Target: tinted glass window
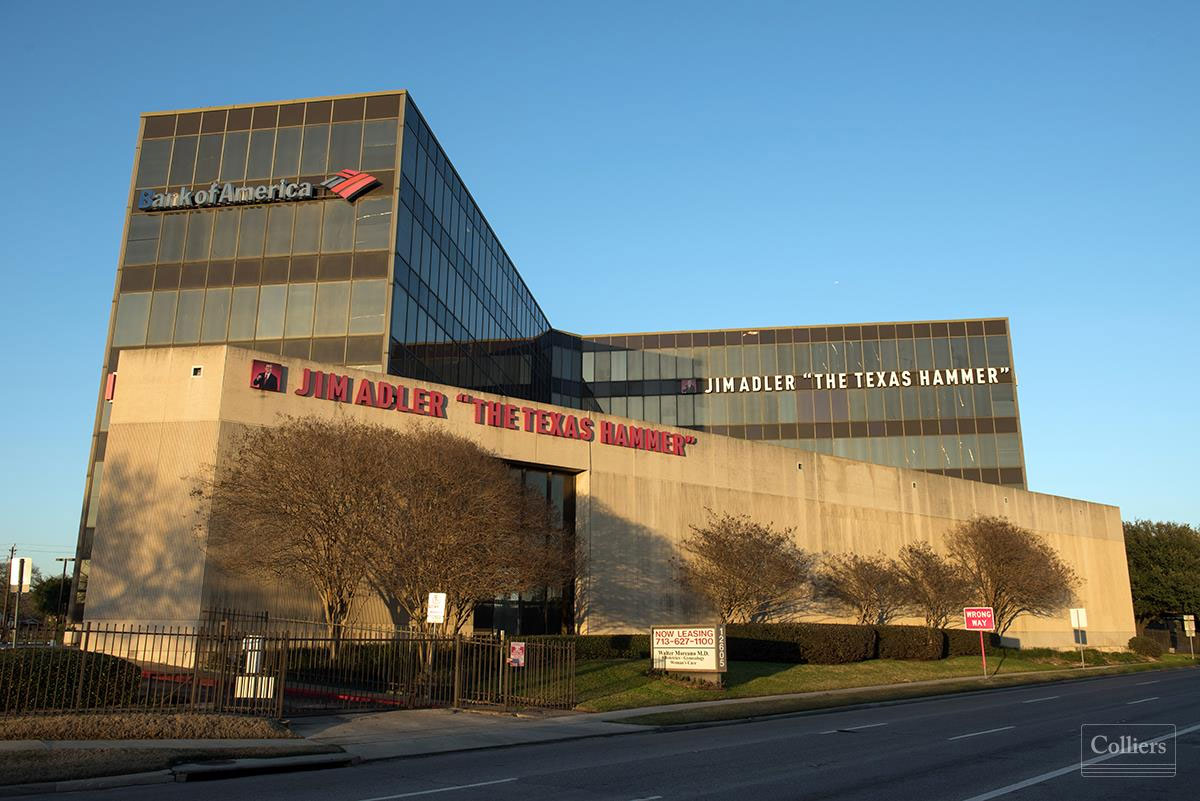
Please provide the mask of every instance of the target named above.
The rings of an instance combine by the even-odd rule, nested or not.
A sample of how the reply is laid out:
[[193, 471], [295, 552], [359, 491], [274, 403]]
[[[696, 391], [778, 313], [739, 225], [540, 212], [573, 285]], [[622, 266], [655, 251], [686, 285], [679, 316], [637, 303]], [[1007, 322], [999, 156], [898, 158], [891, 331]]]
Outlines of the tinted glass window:
[[129, 265], [153, 263], [155, 259], [158, 247], [158, 240], [162, 219], [160, 215], [154, 214], [134, 214], [130, 219], [127, 242], [125, 252], [124, 263]]
[[158, 262], [177, 262], [182, 261], [188, 214], [168, 214], [163, 217], [158, 256]]
[[292, 284], [288, 286], [287, 309], [284, 336], [289, 337], [311, 336], [313, 328], [313, 320], [315, 284]]
[[176, 308], [178, 291], [155, 291], [151, 309], [147, 339], [147, 345], [158, 345], [169, 344], [172, 340], [172, 333]]
[[226, 339], [227, 326], [230, 308], [231, 290], [227, 288], [207, 289], [203, 317], [201, 336], [201, 342], [220, 342]]
[[258, 317], [256, 331], [256, 339], [276, 339], [282, 337], [287, 289], [287, 285], [278, 285], [263, 286], [260, 291]]
[[175, 144], [169, 178], [169, 183], [173, 185], [191, 184], [196, 158], [197, 137], [190, 137], [180, 137], [175, 140]]
[[219, 211], [214, 213], [215, 222], [212, 237], [211, 259], [216, 260], [225, 260], [232, 259], [236, 252], [237, 237], [241, 211], [236, 209]]
[[350, 295], [350, 282], [320, 283], [317, 288], [316, 314], [313, 333], [317, 336], [326, 336], [345, 335], [347, 331], [347, 319]]
[[160, 187], [166, 185], [172, 142], [171, 138], [143, 141], [140, 153], [137, 177], [135, 182], [137, 187]]
[[245, 171], [249, 138], [249, 131], [238, 131], [225, 134], [219, 178], [223, 181], [241, 181], [245, 176]]
[[298, 126], [279, 129], [275, 145], [274, 164], [272, 175], [277, 178], [298, 176], [299, 172], [299, 166], [301, 135], [301, 130]]
[[202, 312], [205, 290], [201, 289], [180, 291], [173, 339], [174, 343], [191, 344], [198, 342], [202, 318]]
[[386, 281], [378, 280], [354, 281], [351, 301], [349, 334], [363, 334], [382, 333], [386, 299]]
[[329, 171], [335, 171], [343, 169], [358, 169], [360, 165], [360, 151], [362, 136], [362, 123], [332, 124], [329, 151]]
[[322, 240], [322, 250], [326, 252], [347, 251], [351, 249], [354, 218], [354, 206], [343, 201], [334, 201], [322, 204], [324, 208], [324, 214]]
[[289, 253], [291, 245], [293, 221], [295, 217], [296, 206], [282, 204], [270, 207], [268, 221], [266, 255], [285, 255]]
[[258, 179], [270, 177], [273, 158], [275, 131], [271, 129], [254, 131], [251, 136], [246, 174], [247, 179]]
[[208, 255], [214, 214], [210, 213], [189, 213], [189, 222], [186, 242], [185, 259], [189, 261], [208, 260]]
[[263, 251], [265, 227], [267, 212], [265, 207], [243, 209], [241, 217], [237, 252], [238, 258], [256, 258], [261, 256]]
[[152, 293], [124, 293], [119, 296], [112, 343], [114, 347], [141, 345], [145, 344], [147, 327]]
[[355, 232], [355, 250], [365, 250], [386, 249], [389, 245], [392, 216], [392, 199], [388, 197], [359, 201], [355, 206], [357, 221]]
[[395, 161], [396, 127], [397, 120], [380, 120], [367, 122], [364, 126], [363, 137], [363, 152], [361, 168], [365, 170], [374, 169], [392, 169]]
[[195, 183], [207, 183], [215, 180], [218, 176], [223, 141], [223, 135], [218, 134], [200, 136], [194, 179]]
[[300, 173], [304, 175], [317, 175], [327, 173], [326, 167], [329, 125], [314, 125], [304, 127], [302, 155], [300, 169]]
[[255, 334], [255, 321], [258, 303], [258, 287], [241, 287], [233, 289], [232, 303], [228, 334], [231, 341], [240, 341], [253, 339]]
[[320, 240], [323, 203], [304, 203], [296, 206], [295, 223], [292, 244], [292, 253], [312, 253], [317, 251]]

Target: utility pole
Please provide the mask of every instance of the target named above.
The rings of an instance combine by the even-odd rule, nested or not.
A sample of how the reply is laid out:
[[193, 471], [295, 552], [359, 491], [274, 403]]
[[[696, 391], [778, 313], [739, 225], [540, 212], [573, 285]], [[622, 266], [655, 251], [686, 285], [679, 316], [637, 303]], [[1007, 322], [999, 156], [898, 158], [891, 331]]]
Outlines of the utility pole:
[[11, 571], [16, 552], [16, 546], [14, 543], [10, 550], [8, 565], [8, 569], [9, 575], [4, 577], [5, 587], [3, 606], [3, 611], [0, 615], [0, 631], [7, 629], [8, 623], [7, 612], [9, 597], [11, 590]]
[[60, 584], [60, 590], [58, 603], [56, 609], [61, 614], [57, 615], [61, 617], [65, 626], [66, 611], [63, 607], [63, 602], [66, 583], [66, 579], [67, 563], [75, 561], [74, 557], [59, 557], [54, 560], [63, 562], [62, 580]]

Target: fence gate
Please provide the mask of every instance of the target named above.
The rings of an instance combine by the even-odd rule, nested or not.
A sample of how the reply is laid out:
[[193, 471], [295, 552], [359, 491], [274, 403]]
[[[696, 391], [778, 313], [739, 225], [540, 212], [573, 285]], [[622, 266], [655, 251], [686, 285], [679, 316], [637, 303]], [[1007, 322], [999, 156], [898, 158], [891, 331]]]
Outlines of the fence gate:
[[505, 707], [528, 707], [570, 709], [575, 706], [575, 643], [524, 642], [483, 637], [460, 638], [458, 645], [455, 697], [458, 705], [482, 705]]

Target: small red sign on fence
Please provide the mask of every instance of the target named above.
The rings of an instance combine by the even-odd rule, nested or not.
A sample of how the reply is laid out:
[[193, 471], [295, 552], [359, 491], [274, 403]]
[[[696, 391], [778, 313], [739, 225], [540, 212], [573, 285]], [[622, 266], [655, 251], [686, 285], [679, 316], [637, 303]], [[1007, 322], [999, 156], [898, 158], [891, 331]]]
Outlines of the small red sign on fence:
[[994, 610], [990, 607], [970, 607], [963, 610], [964, 618], [964, 628], [968, 630], [991, 631], [995, 629], [994, 620]]
[[508, 664], [512, 667], [525, 667], [526, 647], [525, 642], [517, 641], [510, 641], [509, 646], [509, 653]]

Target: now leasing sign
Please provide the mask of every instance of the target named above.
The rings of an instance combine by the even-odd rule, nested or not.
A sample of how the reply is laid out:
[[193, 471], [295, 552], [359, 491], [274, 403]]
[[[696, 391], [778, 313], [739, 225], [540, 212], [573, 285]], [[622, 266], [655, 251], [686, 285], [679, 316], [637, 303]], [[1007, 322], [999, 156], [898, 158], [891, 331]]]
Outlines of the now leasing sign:
[[694, 673], [724, 673], [727, 669], [727, 656], [724, 625], [711, 626], [654, 626], [651, 631], [651, 656], [653, 669]]

